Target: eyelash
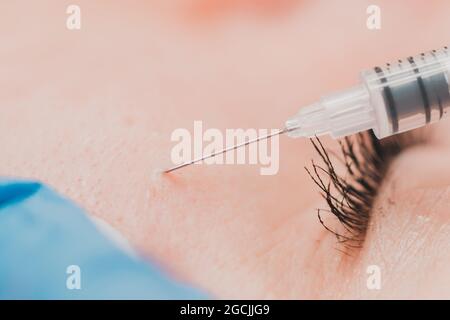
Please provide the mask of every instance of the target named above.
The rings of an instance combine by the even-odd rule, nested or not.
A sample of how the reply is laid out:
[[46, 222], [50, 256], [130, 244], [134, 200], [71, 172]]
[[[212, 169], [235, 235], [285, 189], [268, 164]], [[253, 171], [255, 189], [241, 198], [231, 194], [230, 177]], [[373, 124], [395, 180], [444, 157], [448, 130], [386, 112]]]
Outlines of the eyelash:
[[[423, 135], [418, 135], [411, 132], [398, 135], [380, 141], [375, 136], [371, 130], [339, 141], [343, 158], [326, 150], [319, 138], [311, 139], [311, 143], [319, 155], [325, 167], [311, 161], [312, 169], [304, 168], [320, 190], [322, 196], [328, 204], [329, 209], [317, 209], [318, 220], [325, 228], [337, 237], [338, 242], [350, 248], [360, 247], [364, 240], [367, 229], [369, 225], [372, 208], [379, 189], [385, 177], [390, 164], [395, 157], [405, 149], [424, 141]], [[344, 233], [332, 229], [326, 225], [322, 217], [322, 212], [328, 212], [335, 216], [343, 227]], [[331, 153], [344, 164], [346, 172], [344, 177], [338, 175], [330, 158]]]

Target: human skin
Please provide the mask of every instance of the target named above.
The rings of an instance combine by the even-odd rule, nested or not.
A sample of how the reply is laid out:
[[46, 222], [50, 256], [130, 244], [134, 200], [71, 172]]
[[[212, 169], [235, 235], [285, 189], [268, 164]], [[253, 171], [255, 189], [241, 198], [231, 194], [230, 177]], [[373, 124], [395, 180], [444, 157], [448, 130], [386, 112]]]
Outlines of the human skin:
[[[448, 207], [450, 200], [450, 139], [448, 123], [444, 121], [426, 129], [430, 135], [428, 143], [406, 151], [393, 162], [373, 207], [371, 224], [362, 248], [343, 253], [335, 237], [321, 226], [315, 209], [327, 207], [303, 167], [318, 158], [308, 140], [280, 138], [280, 171], [274, 176], [260, 176], [258, 167], [243, 165], [217, 166], [193, 166], [165, 176], [158, 171], [170, 166], [171, 132], [178, 128], [192, 129], [194, 120], [202, 120], [205, 126], [217, 128], [277, 128], [302, 105], [309, 104], [325, 93], [356, 84], [358, 71], [398, 58], [448, 44], [450, 3], [446, 1], [377, 1], [382, 9], [382, 30], [370, 31], [365, 26], [367, 1], [353, 1], [344, 7], [340, 1], [286, 2], [271, 16], [271, 10], [257, 10], [239, 0], [225, 10], [219, 5], [205, 11], [203, 6], [182, 1], [165, 2], [126, 1], [76, 1], [82, 10], [82, 30], [70, 31], [65, 28], [66, 2], [42, 1], [9, 1], [1, 4], [0, 35], [2, 39], [0, 84], [2, 88], [0, 126], [0, 175], [39, 179], [75, 201], [91, 215], [103, 219], [123, 234], [143, 255], [157, 261], [173, 276], [199, 287], [220, 298], [450, 298], [450, 217]], [[382, 286], [380, 290], [369, 290], [366, 285], [368, 265], [377, 265], [381, 268]], [[335, 141], [324, 139], [326, 146], [337, 149]]]

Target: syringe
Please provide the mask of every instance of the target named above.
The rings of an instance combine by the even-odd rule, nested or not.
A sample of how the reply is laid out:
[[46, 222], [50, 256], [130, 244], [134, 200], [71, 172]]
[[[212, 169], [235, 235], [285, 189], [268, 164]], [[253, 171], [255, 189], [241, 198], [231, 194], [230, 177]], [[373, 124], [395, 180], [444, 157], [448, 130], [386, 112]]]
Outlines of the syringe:
[[450, 57], [447, 46], [440, 50], [435, 50], [389, 64], [385, 66], [362, 72], [361, 76], [362, 80], [361, 84], [345, 91], [324, 97], [318, 102], [309, 106], [302, 108], [299, 113], [286, 122], [286, 128], [290, 129], [288, 135], [295, 137], [309, 137], [329, 134], [335, 138], [339, 138], [367, 130], [372, 129], [379, 139], [410, 130], [438, 121], [447, 115], [450, 104], [449, 78], [450, 74]]
[[274, 134], [258, 138], [205, 156], [174, 167], [164, 172], [170, 172], [175, 170], [255, 142], [277, 135], [286, 133], [291, 137], [312, 137], [328, 134], [337, 139], [371, 129], [379, 139], [427, 125], [438, 121], [447, 116], [450, 108], [450, 89], [449, 85], [450, 71], [450, 54], [446, 46], [442, 49], [435, 50], [392, 63], [388, 63], [382, 67], [376, 67], [361, 73], [361, 84], [341, 92], [322, 97], [318, 102], [302, 108], [295, 116], [286, 121], [285, 127]]

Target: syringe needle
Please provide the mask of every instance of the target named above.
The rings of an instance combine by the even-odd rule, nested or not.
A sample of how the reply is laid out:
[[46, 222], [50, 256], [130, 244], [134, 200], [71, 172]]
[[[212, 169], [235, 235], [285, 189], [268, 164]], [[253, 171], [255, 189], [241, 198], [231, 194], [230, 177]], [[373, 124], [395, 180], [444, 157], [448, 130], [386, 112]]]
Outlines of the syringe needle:
[[213, 153], [181, 164], [168, 169], [164, 171], [164, 173], [168, 173], [176, 170], [193, 164], [216, 156], [228, 152], [228, 151], [237, 149], [241, 147], [244, 147], [252, 143], [254, 143], [259, 142], [259, 141], [268, 139], [275, 136], [280, 135], [292, 130], [293, 129], [284, 128], [266, 135], [257, 137], [257, 138], [249, 140], [239, 144], [225, 148], [222, 150]]

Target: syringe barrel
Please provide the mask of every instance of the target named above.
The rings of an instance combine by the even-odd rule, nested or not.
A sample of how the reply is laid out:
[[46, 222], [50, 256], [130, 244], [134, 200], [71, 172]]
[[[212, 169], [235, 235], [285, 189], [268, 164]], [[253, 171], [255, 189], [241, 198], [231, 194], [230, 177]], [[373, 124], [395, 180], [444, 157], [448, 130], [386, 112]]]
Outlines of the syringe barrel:
[[450, 67], [450, 55], [447, 47], [439, 50], [435, 50], [402, 60], [369, 70], [362, 73], [362, 78], [370, 96], [370, 103], [374, 108], [376, 119], [376, 125], [373, 129], [378, 138], [383, 138], [395, 134], [411, 130], [440, 120], [448, 115], [450, 106], [450, 91], [449, 87]]
[[372, 129], [379, 139], [413, 129], [438, 121], [448, 115], [450, 110], [450, 52], [445, 46], [442, 50], [435, 50], [379, 67], [368, 70], [361, 73], [362, 84], [341, 92], [323, 97], [319, 102], [301, 109], [298, 114], [286, 122], [286, 127], [291, 130], [287, 133], [293, 137], [309, 137], [329, 134], [335, 138], [346, 136], [359, 132]]

